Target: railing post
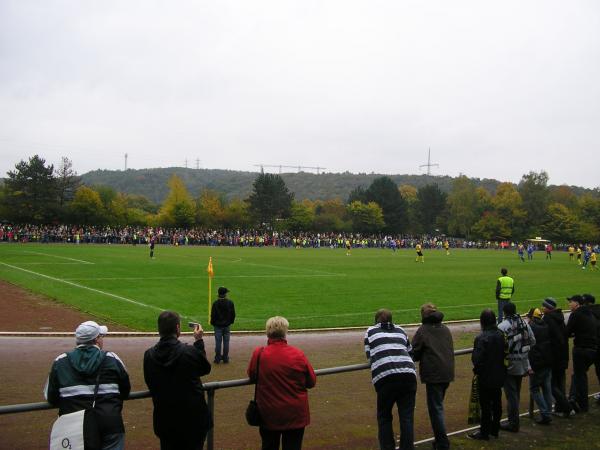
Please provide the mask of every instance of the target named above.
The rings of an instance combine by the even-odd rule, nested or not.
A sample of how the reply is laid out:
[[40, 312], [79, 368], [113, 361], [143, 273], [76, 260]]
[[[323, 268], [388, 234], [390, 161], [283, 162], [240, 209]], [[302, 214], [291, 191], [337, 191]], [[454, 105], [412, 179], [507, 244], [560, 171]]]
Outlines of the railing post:
[[208, 430], [207, 439], [207, 450], [214, 450], [214, 423], [215, 419], [214, 414], [214, 405], [215, 389], [208, 389], [207, 391], [208, 403], [208, 407], [210, 415], [213, 421], [213, 426]]

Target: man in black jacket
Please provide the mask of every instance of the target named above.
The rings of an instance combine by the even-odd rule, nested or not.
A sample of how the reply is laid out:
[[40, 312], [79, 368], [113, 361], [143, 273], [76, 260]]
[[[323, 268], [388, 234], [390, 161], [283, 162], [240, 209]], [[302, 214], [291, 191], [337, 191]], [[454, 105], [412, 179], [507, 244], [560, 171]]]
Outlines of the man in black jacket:
[[543, 320], [548, 326], [550, 341], [553, 353], [551, 383], [552, 385], [552, 392], [555, 402], [555, 413], [567, 418], [571, 412], [571, 408], [566, 397], [566, 371], [569, 361], [569, 351], [568, 338], [566, 334], [565, 318], [561, 308], [557, 308], [556, 299], [549, 297], [542, 302], [543, 316]]
[[527, 314], [530, 326], [534, 334], [536, 343], [529, 352], [528, 356], [532, 371], [530, 375], [529, 382], [530, 395], [539, 407], [541, 418], [537, 423], [544, 425], [550, 424], [552, 420], [551, 414], [552, 402], [551, 371], [553, 356], [548, 325], [542, 319], [542, 312], [537, 308], [531, 308]]
[[572, 408], [577, 412], [588, 412], [588, 383], [587, 372], [590, 366], [594, 363], [598, 346], [597, 329], [597, 322], [591, 310], [587, 307], [583, 306], [584, 300], [581, 295], [574, 295], [568, 299], [571, 312], [567, 323], [566, 330], [567, 336], [574, 337], [572, 353], [573, 363], [573, 373], [570, 394], [570, 403]]
[[482, 332], [475, 338], [472, 356], [473, 371], [478, 378], [479, 394], [479, 400], [481, 407], [481, 425], [480, 430], [469, 434], [468, 437], [478, 440], [489, 440], [489, 436], [498, 437], [502, 412], [502, 390], [506, 377], [506, 360], [508, 349], [504, 333], [497, 328], [495, 314], [489, 308], [481, 312], [480, 321]]
[[177, 313], [165, 310], [158, 318], [159, 342], [144, 353], [144, 378], [152, 396], [154, 408], [153, 417], [154, 432], [160, 440], [161, 450], [202, 450], [207, 433], [212, 427], [212, 420], [202, 390], [202, 383], [199, 377], [210, 373], [212, 367], [206, 357], [203, 339], [203, 328], [197, 324], [194, 330], [195, 343], [191, 346], [179, 341], [180, 331], [180, 319]]
[[214, 363], [218, 364], [222, 361], [224, 363], [229, 363], [229, 352], [230, 328], [235, 320], [235, 309], [234, 304], [230, 299], [226, 298], [226, 294], [230, 291], [225, 287], [218, 287], [218, 299], [212, 304], [210, 325], [213, 325], [215, 341], [215, 352]]
[[[78, 326], [75, 333], [77, 347], [72, 351], [59, 355], [54, 362], [46, 385], [45, 396], [48, 402], [59, 407], [59, 415], [67, 414], [87, 409], [92, 407], [96, 382], [98, 382], [98, 390], [93, 410], [95, 421], [88, 421], [87, 414], [84, 424], [85, 448], [99, 448], [89, 442], [90, 436], [99, 437], [101, 449], [120, 450], [124, 448], [125, 432], [122, 417], [123, 400], [129, 396], [131, 386], [128, 374], [122, 362], [115, 353], [102, 351], [105, 336], [108, 332], [108, 328], [93, 321], [86, 321]], [[98, 427], [91, 427], [94, 422]]]
[[431, 302], [421, 306], [422, 325], [416, 332], [413, 338], [413, 350], [412, 355], [414, 361], [420, 361], [419, 370], [421, 382], [426, 384], [427, 404], [430, 419], [435, 438], [434, 448], [440, 450], [450, 449], [450, 443], [448, 439], [445, 427], [443, 401], [450, 382], [454, 381], [454, 351], [452, 335], [448, 327], [442, 324], [443, 316]]
[[[584, 303], [590, 310], [596, 319], [598, 327], [598, 348], [594, 362], [596, 375], [600, 383], [600, 305], [595, 304], [595, 297], [591, 294], [583, 294], [582, 296]], [[597, 402], [600, 402], [600, 394], [596, 394], [594, 397]]]

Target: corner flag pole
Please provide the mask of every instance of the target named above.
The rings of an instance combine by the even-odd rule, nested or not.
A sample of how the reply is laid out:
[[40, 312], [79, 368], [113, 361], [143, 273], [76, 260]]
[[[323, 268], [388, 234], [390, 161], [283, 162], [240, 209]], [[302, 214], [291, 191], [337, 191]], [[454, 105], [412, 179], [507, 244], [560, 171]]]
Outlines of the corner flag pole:
[[207, 269], [208, 277], [208, 323], [210, 323], [211, 308], [212, 288], [212, 279], [214, 275], [213, 267], [212, 262], [212, 257], [209, 257], [209, 261]]

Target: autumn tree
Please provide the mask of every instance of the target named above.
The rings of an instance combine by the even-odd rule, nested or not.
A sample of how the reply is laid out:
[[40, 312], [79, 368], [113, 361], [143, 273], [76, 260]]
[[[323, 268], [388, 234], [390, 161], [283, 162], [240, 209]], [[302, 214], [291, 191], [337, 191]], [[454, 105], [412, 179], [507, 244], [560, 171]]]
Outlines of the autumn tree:
[[538, 234], [541, 226], [544, 222], [549, 201], [549, 191], [547, 185], [549, 177], [545, 171], [535, 172], [531, 171], [527, 174], [523, 175], [518, 187], [519, 192], [523, 200], [523, 208], [527, 213], [526, 224], [530, 233]]
[[104, 206], [98, 192], [91, 188], [86, 186], [80, 186], [76, 191], [73, 199], [69, 205], [68, 209], [73, 222], [80, 225], [98, 225], [104, 223]]
[[205, 189], [201, 191], [199, 198], [196, 201], [196, 221], [199, 225], [210, 228], [217, 228], [223, 226], [225, 212], [223, 196], [215, 190]]
[[355, 201], [346, 206], [352, 223], [352, 227], [354, 231], [362, 233], [375, 233], [380, 231], [385, 227], [385, 223], [382, 209], [376, 202], [370, 202], [367, 204], [357, 201]]
[[478, 219], [477, 210], [478, 197], [473, 184], [466, 176], [462, 175], [454, 180], [452, 189], [448, 197], [448, 208], [449, 212], [448, 225], [449, 233], [453, 235], [468, 237], [470, 236], [471, 229]]
[[173, 175], [168, 183], [169, 189], [169, 193], [159, 212], [158, 217], [159, 222], [165, 226], [182, 227], [189, 227], [194, 223], [195, 213], [194, 202], [183, 182], [177, 175]]

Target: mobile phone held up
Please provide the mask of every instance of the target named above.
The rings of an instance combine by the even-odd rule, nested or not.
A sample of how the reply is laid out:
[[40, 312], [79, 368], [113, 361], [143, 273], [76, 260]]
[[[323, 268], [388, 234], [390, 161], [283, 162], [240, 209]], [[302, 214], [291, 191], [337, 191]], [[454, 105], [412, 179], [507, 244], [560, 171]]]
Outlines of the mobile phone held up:
[[189, 328], [194, 329], [198, 326], [199, 328], [200, 324], [199, 323], [193, 322], [189, 322], [188, 324]]

